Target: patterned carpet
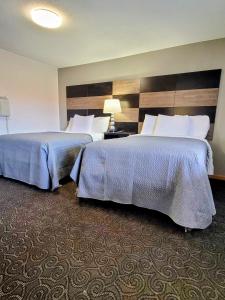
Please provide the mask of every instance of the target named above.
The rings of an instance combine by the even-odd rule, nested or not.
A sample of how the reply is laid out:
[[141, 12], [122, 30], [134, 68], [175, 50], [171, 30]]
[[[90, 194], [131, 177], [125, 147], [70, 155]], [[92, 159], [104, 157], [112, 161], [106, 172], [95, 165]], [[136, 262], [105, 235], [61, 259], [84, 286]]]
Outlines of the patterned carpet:
[[225, 299], [225, 185], [214, 185], [217, 214], [211, 227], [204, 231], [194, 231], [186, 234], [168, 218], [158, 213], [129, 206], [123, 206], [88, 200], [79, 202], [74, 196], [75, 190], [73, 183], [68, 183], [56, 193], [45, 192], [16, 182], [0, 178], [0, 299], [33, 299], [37, 300], [48, 299], [110, 299], [163, 299], [167, 300], [178, 299]]

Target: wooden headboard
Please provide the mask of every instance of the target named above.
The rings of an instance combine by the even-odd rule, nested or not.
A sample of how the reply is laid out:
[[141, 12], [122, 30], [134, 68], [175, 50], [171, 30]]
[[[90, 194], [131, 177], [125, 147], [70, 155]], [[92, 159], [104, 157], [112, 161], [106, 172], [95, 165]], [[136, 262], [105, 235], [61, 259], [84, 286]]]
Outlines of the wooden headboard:
[[115, 114], [115, 118], [117, 129], [136, 132], [140, 132], [144, 120], [145, 114], [157, 115], [159, 114], [172, 115], [176, 114], [185, 115], [209, 115], [211, 126], [208, 136], [209, 141], [213, 136], [213, 130], [215, 119], [219, 88], [221, 73], [221, 69], [177, 74], [170, 75], [157, 76], [131, 80], [118, 80], [107, 82], [79, 85], [66, 86], [67, 104], [67, 114], [68, 120], [76, 113], [82, 115], [88, 115], [93, 114], [96, 116], [104, 116], [103, 112], [104, 100], [108, 98], [120, 98], [122, 109], [122, 113]]

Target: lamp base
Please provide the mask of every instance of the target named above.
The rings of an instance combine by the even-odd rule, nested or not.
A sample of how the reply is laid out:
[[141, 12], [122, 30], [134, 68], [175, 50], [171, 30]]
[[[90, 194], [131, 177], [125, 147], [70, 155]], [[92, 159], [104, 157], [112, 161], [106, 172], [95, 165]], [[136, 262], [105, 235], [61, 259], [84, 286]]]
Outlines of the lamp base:
[[111, 132], [115, 132], [115, 127], [113, 128], [109, 128], [109, 130], [107, 131]]
[[109, 127], [109, 132], [115, 132], [115, 125], [114, 114], [112, 113], [111, 115]]

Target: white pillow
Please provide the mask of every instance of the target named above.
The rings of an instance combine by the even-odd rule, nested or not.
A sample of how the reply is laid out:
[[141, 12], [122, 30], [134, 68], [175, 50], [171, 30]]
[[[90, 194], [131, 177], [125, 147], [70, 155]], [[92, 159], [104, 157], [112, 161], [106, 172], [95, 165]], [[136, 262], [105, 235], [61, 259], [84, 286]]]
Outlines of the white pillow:
[[73, 118], [70, 118], [67, 128], [65, 130], [66, 132], [70, 132], [71, 126], [72, 126]]
[[110, 117], [95, 117], [93, 121], [92, 132], [97, 133], [102, 133], [107, 132], [109, 125]]
[[155, 136], [160, 136], [179, 137], [177, 136], [184, 137], [189, 135], [190, 120], [189, 122], [189, 116], [177, 116], [179, 115], [173, 116], [159, 115], [157, 119], [156, 125], [154, 133]]
[[145, 114], [145, 117], [141, 132], [141, 134], [146, 134], [153, 135], [154, 130], [157, 118], [157, 116], [153, 116], [151, 115]]
[[205, 139], [210, 128], [210, 121], [209, 116], [205, 115], [200, 115], [196, 116], [189, 116], [190, 120], [190, 131], [189, 135], [192, 137], [203, 139]]
[[72, 124], [70, 130], [70, 132], [81, 133], [91, 133], [92, 131], [93, 122], [94, 118], [94, 115], [86, 116], [82, 116], [75, 114], [74, 118], [72, 120]]

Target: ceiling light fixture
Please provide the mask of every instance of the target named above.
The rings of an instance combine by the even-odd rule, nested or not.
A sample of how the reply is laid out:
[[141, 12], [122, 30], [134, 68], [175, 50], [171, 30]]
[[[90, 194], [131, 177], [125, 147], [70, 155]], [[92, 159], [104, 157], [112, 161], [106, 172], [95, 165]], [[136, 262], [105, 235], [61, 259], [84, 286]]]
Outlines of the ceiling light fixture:
[[33, 9], [31, 12], [32, 20], [37, 24], [43, 27], [50, 28], [57, 28], [61, 25], [62, 21], [62, 18], [56, 13], [52, 11], [45, 9]]

